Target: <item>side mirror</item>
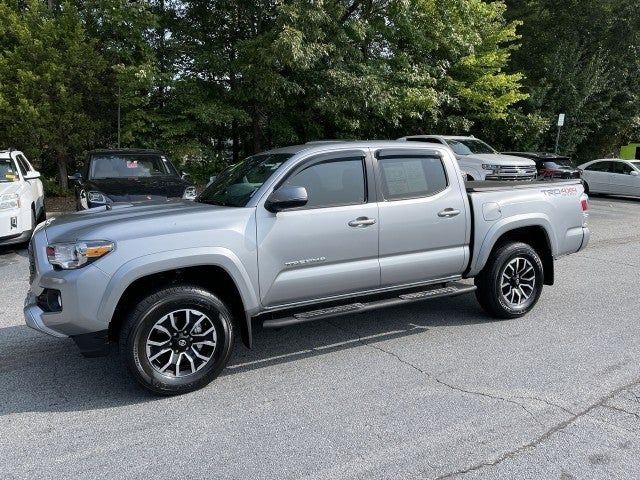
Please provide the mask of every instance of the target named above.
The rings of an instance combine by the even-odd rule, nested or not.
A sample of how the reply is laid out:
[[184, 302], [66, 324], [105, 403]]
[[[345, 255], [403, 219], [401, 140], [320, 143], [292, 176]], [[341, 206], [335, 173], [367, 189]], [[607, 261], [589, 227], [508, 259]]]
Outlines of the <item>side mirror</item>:
[[36, 179], [40, 178], [40, 173], [36, 171], [31, 171], [27, 173], [24, 178], [27, 180]]
[[75, 182], [80, 182], [82, 179], [82, 175], [80, 172], [76, 172], [72, 175], [68, 175], [68, 179]]
[[191, 177], [192, 176], [188, 173], [183, 171], [181, 174], [181, 178], [184, 180], [185, 180]]
[[270, 194], [265, 203], [265, 208], [269, 211], [275, 213], [288, 209], [300, 207], [306, 205], [308, 201], [308, 197], [306, 189], [304, 187], [294, 186], [284, 186]]
[[639, 176], [639, 175], [638, 171], [633, 170], [633, 171], [630, 172], [631, 177], [632, 176], [637, 176], [635, 177]]

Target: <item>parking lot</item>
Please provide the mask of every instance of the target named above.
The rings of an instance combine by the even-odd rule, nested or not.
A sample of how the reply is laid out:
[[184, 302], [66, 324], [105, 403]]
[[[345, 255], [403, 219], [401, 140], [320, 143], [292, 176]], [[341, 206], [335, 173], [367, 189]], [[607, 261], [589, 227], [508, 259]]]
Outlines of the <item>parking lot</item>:
[[640, 476], [640, 430], [640, 200], [597, 198], [591, 200], [592, 243], [586, 251], [557, 261], [556, 286], [546, 288], [539, 304], [527, 317], [509, 321], [489, 321], [471, 296], [427, 302], [257, 334], [254, 351], [239, 344], [235, 356], [221, 377], [205, 389], [180, 397], [154, 398], [123, 375], [116, 356], [96, 359], [82, 358], [71, 340], [54, 339], [27, 328], [22, 317], [22, 304], [27, 288], [27, 251], [4, 249], [0, 253], [0, 478], [111, 478], [116, 477], [183, 478], [628, 478]]

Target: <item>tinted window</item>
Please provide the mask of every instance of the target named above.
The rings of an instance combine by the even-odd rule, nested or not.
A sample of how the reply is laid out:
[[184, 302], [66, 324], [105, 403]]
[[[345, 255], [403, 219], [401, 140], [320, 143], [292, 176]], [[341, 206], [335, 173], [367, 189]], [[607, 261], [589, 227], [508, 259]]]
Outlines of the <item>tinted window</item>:
[[97, 154], [91, 156], [89, 170], [89, 178], [94, 179], [117, 178], [130, 178], [160, 176], [177, 176], [177, 174], [166, 158], [160, 155], [152, 154]]
[[597, 162], [595, 163], [590, 165], [584, 170], [591, 171], [603, 172], [607, 172], [610, 170], [609, 166], [611, 162]]
[[392, 158], [380, 159], [379, 163], [382, 179], [382, 186], [384, 198], [388, 200], [395, 200], [429, 196], [441, 191], [447, 187], [447, 179], [443, 164], [439, 157], [422, 157], [420, 158]]
[[632, 170], [633, 170], [631, 166], [625, 163], [621, 162], [612, 162], [612, 173], [629, 175]]
[[248, 158], [226, 169], [206, 188], [195, 201], [215, 205], [238, 207], [245, 207], [254, 194], [276, 171], [293, 154], [259, 154]]
[[31, 169], [23, 156], [19, 155], [17, 155], [16, 159], [18, 164], [21, 171], [25, 174], [30, 171], [31, 171]]
[[497, 153], [495, 150], [485, 143], [476, 139], [446, 139], [447, 143], [457, 155], [486, 154], [493, 154]]
[[362, 158], [351, 157], [323, 162], [312, 165], [297, 173], [286, 180], [284, 185], [304, 187], [307, 191], [308, 197], [306, 208], [322, 207], [357, 204], [365, 203], [365, 179], [363, 162]]

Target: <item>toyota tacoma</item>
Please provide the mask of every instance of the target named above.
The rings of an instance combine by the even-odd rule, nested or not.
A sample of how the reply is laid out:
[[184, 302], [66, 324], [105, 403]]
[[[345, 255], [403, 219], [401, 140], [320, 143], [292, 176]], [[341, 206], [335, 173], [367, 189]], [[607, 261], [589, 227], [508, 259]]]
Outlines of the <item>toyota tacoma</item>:
[[274, 329], [364, 311], [474, 292], [482, 308], [493, 318], [517, 318], [532, 310], [546, 285], [554, 284], [554, 259], [584, 249], [590, 237], [587, 222], [588, 200], [579, 181], [532, 183], [482, 182], [465, 184], [451, 149], [434, 144], [390, 141], [316, 143], [277, 149], [250, 157], [224, 171], [193, 201], [175, 200], [157, 204], [113, 204], [48, 220], [37, 228], [30, 245], [31, 283], [24, 309], [27, 325], [57, 337], [72, 337], [85, 355], [104, 355], [110, 342], [118, 343], [122, 360], [135, 379], [154, 393], [177, 394], [198, 389], [217, 377], [229, 359], [237, 336], [250, 348], [255, 324]]

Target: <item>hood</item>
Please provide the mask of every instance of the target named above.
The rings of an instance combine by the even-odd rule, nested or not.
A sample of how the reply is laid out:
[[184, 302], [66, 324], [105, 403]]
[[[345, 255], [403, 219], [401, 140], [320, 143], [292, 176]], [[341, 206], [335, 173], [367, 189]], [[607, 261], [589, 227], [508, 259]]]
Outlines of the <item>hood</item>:
[[0, 182], [0, 195], [18, 193], [21, 187], [21, 183], [19, 182]]
[[84, 181], [84, 186], [87, 191], [99, 191], [108, 197], [114, 202], [126, 202], [152, 200], [156, 200], [170, 198], [181, 198], [185, 190], [190, 184], [179, 177], [169, 176], [156, 177], [118, 178], [95, 179]]
[[49, 242], [67, 242], [79, 240], [118, 240], [165, 235], [182, 231], [197, 231], [209, 228], [215, 223], [225, 224], [225, 216], [233, 217], [246, 209], [240, 208], [213, 206], [179, 199], [158, 203], [151, 202], [135, 204], [123, 204], [115, 205], [111, 208], [99, 207], [60, 216], [46, 221], [45, 226], [46, 235]]
[[472, 154], [470, 155], [456, 155], [457, 158], [462, 161], [477, 161], [478, 163], [507, 166], [507, 165], [523, 167], [535, 167], [536, 165], [534, 161], [526, 158], [508, 155], [496, 154]]

